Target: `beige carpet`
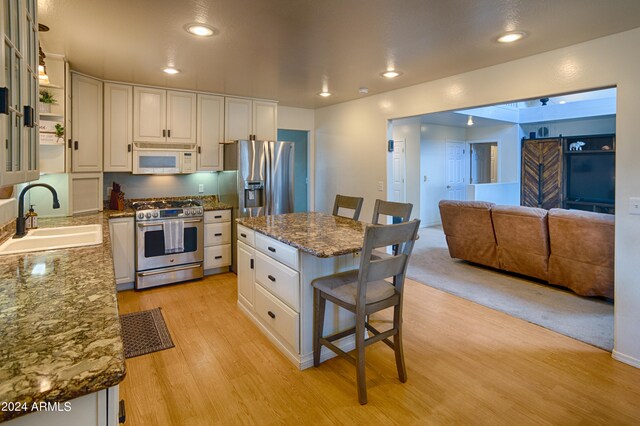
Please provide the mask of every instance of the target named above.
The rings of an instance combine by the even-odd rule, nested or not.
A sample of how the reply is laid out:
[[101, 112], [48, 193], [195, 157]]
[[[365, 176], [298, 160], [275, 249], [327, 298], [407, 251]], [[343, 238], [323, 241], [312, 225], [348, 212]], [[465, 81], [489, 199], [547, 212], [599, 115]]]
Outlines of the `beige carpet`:
[[450, 257], [441, 226], [420, 229], [420, 237], [414, 248], [407, 275], [411, 279], [533, 323], [609, 351], [613, 350], [613, 303], [602, 299], [582, 297], [570, 291], [547, 285], [541, 282], [475, 265]]

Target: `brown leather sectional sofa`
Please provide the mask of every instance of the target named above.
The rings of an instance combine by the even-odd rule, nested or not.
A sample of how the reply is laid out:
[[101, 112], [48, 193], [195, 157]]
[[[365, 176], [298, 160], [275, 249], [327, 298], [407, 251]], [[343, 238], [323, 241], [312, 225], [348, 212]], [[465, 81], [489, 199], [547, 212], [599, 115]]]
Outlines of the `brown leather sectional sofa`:
[[442, 200], [439, 205], [444, 230], [451, 257], [537, 278], [555, 285], [566, 287], [583, 296], [602, 296], [614, 299], [614, 215], [562, 209], [547, 210], [520, 206], [500, 206], [488, 202]]

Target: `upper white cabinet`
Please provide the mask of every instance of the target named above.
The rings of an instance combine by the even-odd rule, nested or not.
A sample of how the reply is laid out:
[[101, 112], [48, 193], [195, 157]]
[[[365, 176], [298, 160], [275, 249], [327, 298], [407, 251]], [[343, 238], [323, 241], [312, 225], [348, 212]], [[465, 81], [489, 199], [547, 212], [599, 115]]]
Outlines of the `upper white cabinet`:
[[38, 178], [38, 126], [37, 107], [38, 85], [38, 30], [36, 4], [33, 0], [5, 0], [0, 7], [0, 70], [0, 132], [2, 144], [0, 150], [0, 186], [10, 185]]
[[248, 139], [265, 140], [277, 140], [277, 103], [269, 101], [261, 101], [248, 99], [227, 97], [225, 100], [225, 108], [226, 112], [225, 121], [225, 139], [229, 141], [234, 140], [244, 140]]
[[197, 130], [198, 160], [197, 166], [198, 171], [218, 171], [223, 169], [223, 147], [221, 143], [224, 141], [224, 118], [225, 114], [224, 109], [225, 104], [224, 97], [211, 95], [197, 94], [198, 103], [197, 110], [198, 111]]
[[104, 88], [104, 172], [132, 172], [132, 167], [133, 121], [133, 90], [132, 86], [120, 84], [109, 83], [105, 83]]
[[102, 171], [103, 133], [103, 83], [99, 80], [76, 74], [72, 74], [72, 172], [97, 172]]
[[134, 87], [133, 92], [134, 102], [133, 141], [141, 142], [196, 144], [196, 97], [195, 93], [140, 87]]

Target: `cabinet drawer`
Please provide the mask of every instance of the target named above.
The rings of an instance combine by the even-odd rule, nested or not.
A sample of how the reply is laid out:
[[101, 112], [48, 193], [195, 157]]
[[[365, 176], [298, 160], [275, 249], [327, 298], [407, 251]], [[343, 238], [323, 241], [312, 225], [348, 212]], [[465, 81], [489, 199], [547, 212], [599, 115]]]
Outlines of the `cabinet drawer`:
[[255, 231], [241, 225], [237, 225], [237, 239], [252, 247], [255, 247]]
[[293, 349], [295, 353], [299, 353], [299, 314], [289, 308], [273, 296], [266, 290], [259, 285], [256, 285], [254, 308], [257, 314], [263, 323], [267, 324], [284, 342]]
[[231, 263], [231, 244], [222, 245], [207, 247], [204, 248], [204, 269], [218, 268], [220, 267], [229, 266]]
[[296, 270], [299, 270], [299, 259], [298, 250], [295, 248], [259, 233], [255, 233], [255, 247], [272, 258]]
[[222, 223], [211, 223], [205, 224], [204, 237], [204, 245], [207, 246], [225, 244], [231, 244], [231, 226], [230, 222], [224, 222]]
[[214, 211], [204, 211], [204, 217], [205, 223], [227, 222], [231, 222], [231, 210], [216, 210]]
[[279, 263], [259, 252], [255, 253], [255, 280], [290, 307], [297, 312], [299, 311], [299, 273]]

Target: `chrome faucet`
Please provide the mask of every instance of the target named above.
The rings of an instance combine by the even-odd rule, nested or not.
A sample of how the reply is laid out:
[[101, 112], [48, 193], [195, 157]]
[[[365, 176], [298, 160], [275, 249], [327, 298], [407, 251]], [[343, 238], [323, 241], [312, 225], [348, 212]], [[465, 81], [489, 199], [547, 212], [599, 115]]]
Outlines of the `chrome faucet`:
[[29, 190], [34, 187], [44, 187], [48, 189], [52, 192], [53, 198], [53, 208], [56, 209], [60, 208], [58, 197], [56, 190], [51, 186], [47, 184], [43, 183], [34, 183], [36, 184], [31, 184], [24, 187], [19, 196], [18, 203], [18, 216], [16, 222], [16, 233], [13, 238], [23, 238], [26, 234], [25, 226], [24, 207], [24, 199], [25, 193]]

